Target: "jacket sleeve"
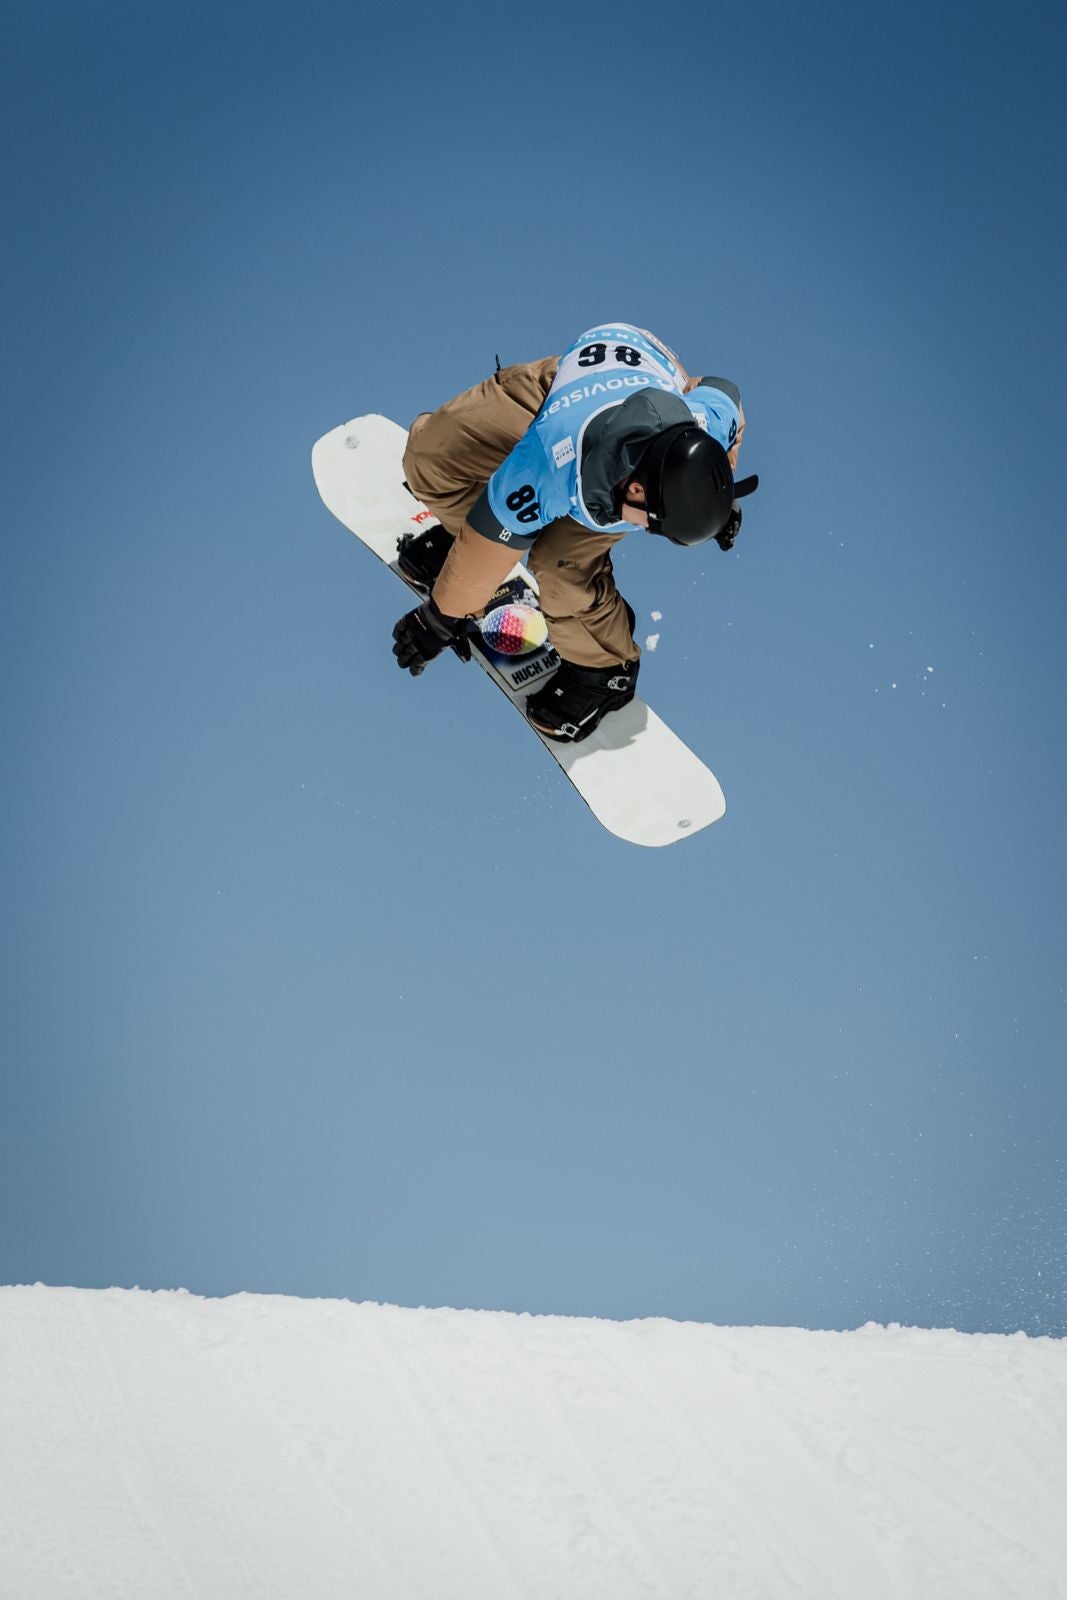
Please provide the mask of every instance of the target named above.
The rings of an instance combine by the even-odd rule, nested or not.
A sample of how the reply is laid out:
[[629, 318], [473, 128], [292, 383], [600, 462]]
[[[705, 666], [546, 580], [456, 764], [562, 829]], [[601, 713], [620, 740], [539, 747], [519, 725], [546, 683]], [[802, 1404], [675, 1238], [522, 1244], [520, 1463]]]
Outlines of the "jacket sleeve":
[[447, 616], [460, 617], [480, 614], [500, 585], [516, 564], [517, 552], [480, 534], [465, 522], [450, 551], [432, 592], [433, 598], [441, 612]]

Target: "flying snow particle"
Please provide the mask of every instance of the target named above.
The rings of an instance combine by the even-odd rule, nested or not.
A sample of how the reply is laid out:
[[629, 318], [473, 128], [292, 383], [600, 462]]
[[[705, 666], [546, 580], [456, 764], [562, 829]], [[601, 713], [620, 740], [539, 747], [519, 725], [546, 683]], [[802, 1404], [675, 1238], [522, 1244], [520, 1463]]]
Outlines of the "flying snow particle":
[[658, 645], [660, 638], [660, 634], [657, 633], [646, 636], [645, 643], [645, 648], [650, 651], [655, 651]]
[[655, 622], [662, 620], [662, 613], [658, 610], [654, 610], [650, 612], [651, 619]]

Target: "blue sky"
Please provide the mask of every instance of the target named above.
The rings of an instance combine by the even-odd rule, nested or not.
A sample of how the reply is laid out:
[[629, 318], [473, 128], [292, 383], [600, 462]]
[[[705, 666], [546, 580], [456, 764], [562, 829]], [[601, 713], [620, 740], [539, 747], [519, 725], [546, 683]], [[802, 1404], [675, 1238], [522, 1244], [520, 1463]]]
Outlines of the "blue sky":
[[[1063, 249], [1062, 14], [1052, 7], [868, 8], [578, 6], [571, 16], [472, 5], [391, 13], [331, 4], [105, 4], [16, 6], [7, 19], [5, 333], [4, 916], [0, 1280], [255, 1290], [548, 1311], [844, 1326], [869, 1319], [1065, 1332], [1063, 1161]], [[735, 378], [750, 418], [742, 465], [763, 479], [733, 556], [630, 538], [616, 568], [644, 632], [660, 632], [641, 688], [720, 776], [731, 808], [721, 825], [666, 851], [638, 851], [603, 834], [508, 708], [450, 658], [415, 682], [394, 670], [388, 634], [405, 596], [317, 502], [307, 458], [318, 434], [369, 409], [406, 421], [506, 362], [550, 354], [605, 316], [651, 326], [694, 368]]]

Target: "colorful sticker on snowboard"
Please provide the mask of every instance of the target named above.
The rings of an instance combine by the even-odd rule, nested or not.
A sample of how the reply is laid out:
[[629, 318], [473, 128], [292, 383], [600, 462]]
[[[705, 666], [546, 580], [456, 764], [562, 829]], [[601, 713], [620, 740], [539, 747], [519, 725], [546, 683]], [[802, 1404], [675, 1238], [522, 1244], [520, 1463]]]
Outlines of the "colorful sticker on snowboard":
[[471, 640], [513, 688], [523, 687], [544, 677], [556, 668], [560, 658], [548, 641], [547, 626], [534, 593], [521, 579], [512, 579], [498, 589]]

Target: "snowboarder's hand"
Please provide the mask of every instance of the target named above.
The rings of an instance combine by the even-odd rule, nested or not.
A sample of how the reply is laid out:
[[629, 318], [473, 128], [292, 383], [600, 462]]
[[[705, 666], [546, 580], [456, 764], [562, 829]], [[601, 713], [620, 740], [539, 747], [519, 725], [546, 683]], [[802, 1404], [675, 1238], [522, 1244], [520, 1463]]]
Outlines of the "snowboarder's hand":
[[467, 637], [467, 619], [448, 617], [441, 612], [431, 597], [422, 605], [401, 618], [393, 629], [393, 652], [400, 667], [409, 671], [414, 676], [420, 674], [426, 665], [449, 646], [465, 661], [470, 659], [470, 647]]
[[716, 542], [722, 551], [727, 552], [732, 549], [742, 523], [742, 512], [739, 504], [736, 499], [733, 503], [730, 516], [725, 526], [720, 533], [715, 536]]
[[754, 492], [759, 482], [758, 475], [753, 475], [735, 484], [735, 495], [730, 516], [724, 529], [715, 537], [720, 549], [726, 552], [731, 550], [741, 527], [742, 521], [742, 510], [739, 503], [740, 499]]

